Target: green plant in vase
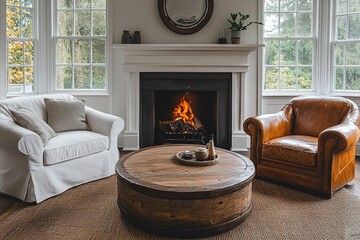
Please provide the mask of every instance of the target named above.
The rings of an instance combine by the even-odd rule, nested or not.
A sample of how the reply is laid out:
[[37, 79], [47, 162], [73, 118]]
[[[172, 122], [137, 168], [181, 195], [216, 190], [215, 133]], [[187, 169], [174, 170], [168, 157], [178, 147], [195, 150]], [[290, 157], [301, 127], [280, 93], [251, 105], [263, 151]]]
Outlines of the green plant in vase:
[[227, 19], [231, 26], [228, 28], [231, 29], [231, 40], [233, 44], [239, 44], [240, 42], [240, 32], [247, 29], [250, 25], [255, 24], [263, 25], [263, 23], [261, 22], [253, 21], [246, 23], [247, 19], [251, 16], [248, 14], [245, 15], [239, 12], [237, 13], [230, 13], [231, 17], [231, 19]]

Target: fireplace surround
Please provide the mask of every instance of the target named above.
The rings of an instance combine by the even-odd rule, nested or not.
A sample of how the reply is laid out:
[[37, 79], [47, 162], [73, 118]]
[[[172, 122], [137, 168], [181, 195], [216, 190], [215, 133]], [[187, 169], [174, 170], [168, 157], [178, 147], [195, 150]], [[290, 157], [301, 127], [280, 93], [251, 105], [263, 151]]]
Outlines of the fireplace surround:
[[207, 73], [211, 74], [220, 73], [226, 73], [231, 75], [231, 101], [230, 120], [231, 124], [230, 129], [230, 149], [237, 151], [246, 151], [249, 145], [249, 138], [242, 128], [242, 124], [245, 119], [250, 116], [256, 115], [258, 110], [257, 53], [257, 49], [264, 45], [254, 44], [238, 44], [240, 45], [224, 44], [138, 44], [134, 45], [128, 44], [114, 44], [112, 53], [114, 60], [113, 73], [114, 83], [109, 87], [113, 92], [113, 113], [125, 119], [125, 131], [119, 136], [119, 144], [126, 150], [136, 150], [140, 148], [140, 118], [141, 114], [140, 89], [140, 77], [142, 73], [156, 72], [169, 73]]
[[[153, 72], [140, 73], [140, 148], [167, 143], [195, 143], [202, 144], [207, 143], [212, 136], [216, 146], [228, 149], [230, 148], [231, 120], [231, 85], [232, 77], [231, 73], [178, 73], [158, 72], [154, 73]], [[164, 138], [159, 123], [169, 120], [173, 120], [173, 114], [174, 107], [178, 106], [179, 100], [186, 94], [191, 102], [192, 113], [201, 124], [204, 129], [203, 139], [195, 137], [197, 134], [190, 132], [179, 134], [170, 134], [171, 138]]]

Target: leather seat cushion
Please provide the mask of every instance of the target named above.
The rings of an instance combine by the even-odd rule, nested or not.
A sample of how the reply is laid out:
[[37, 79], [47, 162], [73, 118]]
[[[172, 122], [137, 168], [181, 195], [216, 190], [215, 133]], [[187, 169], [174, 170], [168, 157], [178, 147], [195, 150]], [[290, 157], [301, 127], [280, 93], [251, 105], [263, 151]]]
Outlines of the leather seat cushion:
[[317, 154], [318, 137], [298, 135], [291, 135], [283, 137], [273, 139], [264, 143], [262, 147], [262, 156], [269, 159], [275, 159], [294, 163], [302, 165], [310, 166], [314, 166], [316, 162]]
[[50, 165], [81, 157], [103, 151], [109, 148], [109, 141], [107, 136], [97, 133], [90, 131], [69, 131], [67, 132], [63, 132], [57, 133], [57, 135], [49, 140], [44, 150], [44, 165]]

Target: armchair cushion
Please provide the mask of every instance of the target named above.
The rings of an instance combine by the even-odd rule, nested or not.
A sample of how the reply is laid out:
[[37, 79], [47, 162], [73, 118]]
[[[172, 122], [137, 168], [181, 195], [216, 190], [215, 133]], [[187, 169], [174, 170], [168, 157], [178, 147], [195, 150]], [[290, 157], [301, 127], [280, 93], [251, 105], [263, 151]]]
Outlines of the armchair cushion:
[[276, 159], [291, 162], [297, 164], [309, 166], [314, 166], [316, 162], [317, 147], [318, 143], [318, 138], [309, 136], [299, 135], [292, 135], [273, 139], [263, 144], [262, 153], [263, 158]]
[[25, 108], [19, 108], [21, 109], [14, 110], [10, 110], [14, 122], [23, 127], [34, 132], [39, 135], [44, 143], [45, 144], [47, 143], [49, 139], [55, 136], [55, 133], [53, 129], [42, 119], [30, 110]]
[[85, 156], [103, 151], [109, 149], [109, 141], [107, 136], [95, 132], [87, 131], [77, 131], [75, 135], [72, 131], [67, 132], [62, 132], [57, 134], [57, 136], [49, 140], [44, 150], [44, 165], [50, 165], [66, 161]]
[[48, 120], [48, 124], [52, 127], [55, 132], [59, 132], [75, 130], [89, 130], [89, 127], [86, 122], [85, 107], [84, 101], [77, 100], [55, 99], [45, 98], [44, 100], [46, 108]]

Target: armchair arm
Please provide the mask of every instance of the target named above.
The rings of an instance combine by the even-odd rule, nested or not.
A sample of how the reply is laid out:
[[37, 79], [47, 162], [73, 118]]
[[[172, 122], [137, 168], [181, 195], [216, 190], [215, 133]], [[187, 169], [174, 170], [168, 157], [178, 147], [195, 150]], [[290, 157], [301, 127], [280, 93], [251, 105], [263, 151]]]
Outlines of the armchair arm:
[[261, 144], [269, 140], [283, 136], [291, 134], [292, 126], [292, 107], [288, 105], [283, 108], [283, 110], [278, 112], [279, 113], [262, 115], [255, 117], [251, 117], [245, 120], [243, 126], [245, 132], [253, 138], [257, 138], [257, 142]]
[[117, 138], [118, 136], [124, 128], [124, 122], [122, 118], [116, 116], [101, 112], [89, 107], [85, 108], [87, 122], [89, 125], [92, 131], [100, 133], [109, 136], [110, 146], [114, 145], [115, 144], [117, 148]]
[[[40, 137], [40, 136], [35, 133], [16, 124], [11, 119], [1, 115], [0, 120], [0, 152], [8, 156], [12, 153], [18, 152], [18, 151], [25, 155], [33, 156], [43, 152], [44, 146], [43, 142]], [[40, 162], [43, 160], [34, 158], [35, 162]]]
[[338, 153], [346, 150], [355, 145], [359, 139], [360, 134], [360, 130], [356, 125], [351, 122], [346, 122], [326, 129], [322, 132], [319, 135], [319, 146], [325, 146], [325, 144], [333, 142], [333, 146], [330, 149], [332, 148], [334, 152]]

